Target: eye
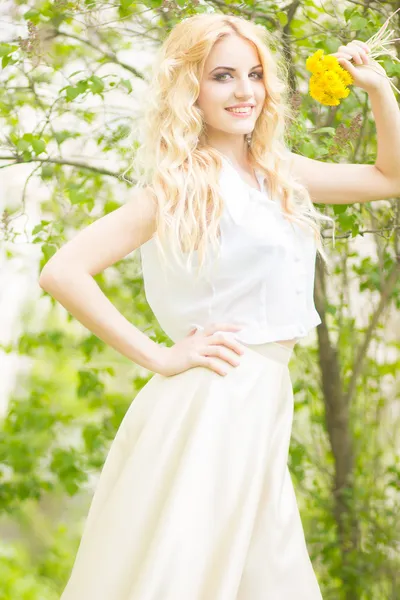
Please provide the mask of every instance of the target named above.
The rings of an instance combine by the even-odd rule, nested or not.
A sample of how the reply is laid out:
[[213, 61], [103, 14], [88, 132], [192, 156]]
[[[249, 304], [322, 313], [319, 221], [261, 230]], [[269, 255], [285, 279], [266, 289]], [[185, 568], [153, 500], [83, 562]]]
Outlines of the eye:
[[214, 79], [218, 81], [226, 81], [221, 78], [225, 75], [229, 75], [231, 74], [226, 72], [224, 73], [220, 73], [215, 76]]
[[[228, 72], [224, 72], [217, 74], [214, 78], [215, 80], [220, 81], [226, 81], [226, 79], [222, 79], [223, 76], [227, 75], [231, 76], [232, 75]], [[261, 80], [263, 77], [263, 73], [259, 72], [252, 72], [251, 75], [257, 75], [257, 79]]]

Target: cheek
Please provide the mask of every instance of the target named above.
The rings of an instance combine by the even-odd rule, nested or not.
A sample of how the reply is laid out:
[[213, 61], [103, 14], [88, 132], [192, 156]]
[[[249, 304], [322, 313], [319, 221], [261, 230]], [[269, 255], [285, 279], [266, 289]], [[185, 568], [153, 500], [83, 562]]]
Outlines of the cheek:
[[267, 95], [266, 90], [264, 86], [264, 84], [263, 84], [259, 86], [256, 91], [256, 97], [257, 103], [262, 104], [264, 104]]
[[266, 103], [267, 94], [264, 88], [263, 89], [259, 89], [255, 94], [255, 98], [258, 109], [258, 115], [260, 114], [263, 109], [263, 108]]
[[208, 108], [214, 108], [218, 105], [224, 105], [227, 96], [227, 92], [223, 88], [224, 86], [220, 84], [220, 85], [214, 83], [206, 82], [208, 83], [202, 84], [197, 102], [200, 108], [206, 112]]

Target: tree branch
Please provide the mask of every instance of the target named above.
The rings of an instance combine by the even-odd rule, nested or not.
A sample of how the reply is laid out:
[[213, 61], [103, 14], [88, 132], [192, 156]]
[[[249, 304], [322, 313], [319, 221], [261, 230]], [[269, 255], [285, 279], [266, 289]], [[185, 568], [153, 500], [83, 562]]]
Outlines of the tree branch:
[[291, 90], [292, 95], [297, 91], [297, 84], [296, 73], [293, 62], [290, 31], [291, 23], [300, 4], [300, 0], [294, 0], [291, 4], [287, 6], [287, 14], [288, 20], [286, 24], [283, 29], [283, 35], [282, 39], [283, 45], [283, 53], [288, 64], [289, 70], [288, 74], [289, 76], [289, 83]]
[[134, 67], [122, 61], [120, 61], [114, 53], [108, 52], [101, 49], [91, 42], [73, 34], [64, 32], [60, 30], [55, 30], [54, 37], [62, 36], [73, 39], [81, 43], [86, 45], [99, 52], [111, 62], [117, 64], [123, 68], [127, 70], [142, 80], [146, 81], [144, 75]]
[[256, 11], [244, 8], [242, 4], [238, 5], [231, 4], [223, 0], [212, 0], [212, 3], [220, 7], [220, 8], [224, 8], [230, 11], [234, 10], [251, 18], [258, 18], [263, 19], [270, 23], [273, 27], [277, 28], [281, 27], [280, 26], [279, 22], [272, 17], [261, 11]]
[[[0, 161], [5, 160], [15, 161], [0, 167], [0, 169], [20, 164], [35, 162], [56, 164], [75, 167], [76, 168], [85, 169], [100, 174], [120, 179], [122, 174], [117, 173], [104, 168], [94, 166], [84, 163], [82, 163], [66, 159], [42, 158], [37, 157], [26, 160], [13, 156], [0, 156]], [[130, 183], [134, 184], [135, 180], [125, 175], [125, 179]]]
[[[362, 235], [366, 233], [372, 233], [381, 234], [385, 231], [394, 232], [398, 230], [400, 231], [400, 226], [395, 226], [393, 227], [386, 227], [379, 229], [367, 229], [358, 231], [358, 235]], [[337, 239], [348, 238], [352, 236], [352, 231], [347, 232], [339, 235], [335, 235], [335, 239]], [[326, 229], [321, 233], [321, 237], [325, 239], [331, 238], [330, 234], [325, 233]]]

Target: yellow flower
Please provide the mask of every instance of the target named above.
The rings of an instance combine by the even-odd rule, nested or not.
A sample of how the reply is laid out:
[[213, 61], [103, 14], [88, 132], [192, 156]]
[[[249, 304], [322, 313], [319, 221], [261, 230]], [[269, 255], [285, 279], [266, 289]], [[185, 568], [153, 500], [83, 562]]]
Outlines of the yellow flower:
[[323, 63], [326, 70], [333, 69], [338, 65], [338, 62], [336, 57], [327, 55], [329, 56], [324, 57], [323, 59]]
[[341, 67], [336, 57], [329, 55], [324, 57], [324, 51], [319, 49], [311, 56], [306, 59], [306, 67], [312, 74], [309, 83], [309, 92], [312, 97], [321, 103], [326, 105], [335, 106], [339, 104], [341, 99], [347, 97], [350, 90], [346, 86], [353, 84], [353, 78], [347, 70]]
[[315, 54], [307, 58], [306, 63], [306, 68], [313, 73], [315, 72], [315, 69], [320, 67], [321, 66], [321, 59], [323, 54], [323, 50], [318, 50], [318, 51], [314, 53]]

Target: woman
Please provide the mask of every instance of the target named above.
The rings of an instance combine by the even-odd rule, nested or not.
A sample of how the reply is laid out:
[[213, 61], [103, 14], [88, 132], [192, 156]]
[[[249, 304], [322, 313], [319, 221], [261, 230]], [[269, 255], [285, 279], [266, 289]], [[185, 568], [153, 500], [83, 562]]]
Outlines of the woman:
[[[139, 180], [130, 202], [87, 227], [55, 254], [42, 271], [39, 284], [98, 337], [141, 366], [155, 372], [128, 409], [111, 447], [93, 498], [75, 563], [61, 600], [316, 600], [322, 598], [307, 549], [287, 462], [293, 411], [293, 394], [288, 365], [295, 343], [321, 322], [313, 301], [314, 265], [317, 250], [324, 258], [318, 221], [331, 220], [314, 209], [313, 203], [365, 202], [392, 196], [400, 190], [398, 171], [400, 140], [398, 108], [388, 83], [371, 70], [354, 66], [368, 64], [368, 46], [356, 40], [335, 54], [360, 87], [369, 92], [376, 121], [379, 147], [376, 165], [328, 164], [290, 153], [284, 144], [285, 118], [290, 115], [284, 74], [268, 47], [265, 30], [239, 17], [204, 13], [178, 23], [163, 43], [148, 98], [144, 141], [134, 162]], [[141, 254], [146, 296], [160, 324], [175, 343], [171, 348], [159, 346], [126, 320], [102, 293], [92, 277], [139, 247]]]

